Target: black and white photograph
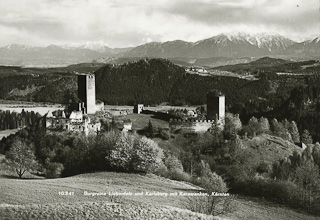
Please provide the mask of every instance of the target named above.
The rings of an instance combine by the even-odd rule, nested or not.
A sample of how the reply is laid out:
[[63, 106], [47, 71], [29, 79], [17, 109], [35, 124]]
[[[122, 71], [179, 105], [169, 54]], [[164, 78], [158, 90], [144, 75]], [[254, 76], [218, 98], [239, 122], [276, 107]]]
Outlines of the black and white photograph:
[[68, 219], [135, 220], [320, 220], [320, 0], [0, 0], [0, 220], [64, 220]]

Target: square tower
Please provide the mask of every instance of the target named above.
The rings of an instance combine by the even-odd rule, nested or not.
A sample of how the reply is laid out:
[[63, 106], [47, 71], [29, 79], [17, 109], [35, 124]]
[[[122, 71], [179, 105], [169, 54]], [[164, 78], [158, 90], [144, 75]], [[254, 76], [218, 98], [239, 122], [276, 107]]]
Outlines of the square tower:
[[209, 93], [207, 96], [207, 120], [219, 120], [224, 119], [225, 115], [225, 96], [220, 94]]
[[138, 104], [134, 106], [134, 111], [132, 112], [139, 114], [141, 114], [144, 108], [144, 105], [142, 104]]
[[82, 75], [78, 75], [78, 97], [84, 104], [85, 113], [88, 114], [94, 114], [96, 111], [96, 102], [95, 83], [95, 76], [92, 74], [80, 74]]

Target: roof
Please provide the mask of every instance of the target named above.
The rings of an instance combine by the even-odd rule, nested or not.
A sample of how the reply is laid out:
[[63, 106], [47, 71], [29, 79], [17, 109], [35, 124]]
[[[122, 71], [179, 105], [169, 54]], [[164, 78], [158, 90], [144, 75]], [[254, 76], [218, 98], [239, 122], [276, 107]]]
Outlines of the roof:
[[83, 117], [82, 111], [72, 111], [70, 115], [69, 119], [82, 119]]

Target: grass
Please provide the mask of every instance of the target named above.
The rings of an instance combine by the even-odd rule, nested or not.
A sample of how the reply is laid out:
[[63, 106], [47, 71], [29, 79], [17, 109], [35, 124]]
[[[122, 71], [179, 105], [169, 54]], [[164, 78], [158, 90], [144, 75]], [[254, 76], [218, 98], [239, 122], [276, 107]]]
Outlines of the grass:
[[[145, 192], [160, 192], [164, 193], [177, 192], [198, 192], [199, 188], [190, 184], [171, 180], [150, 174], [146, 175], [123, 173], [108, 172], [88, 173], [66, 178], [54, 179], [32, 179], [32, 175], [26, 176], [29, 179], [17, 179], [12, 171], [11, 174], [0, 169], [0, 184], [1, 188], [0, 207], [0, 219], [65, 219], [69, 218], [84, 219], [178, 219], [277, 219], [320, 219], [307, 214], [301, 213], [258, 199], [246, 197], [239, 197], [234, 200], [235, 211], [226, 215], [220, 216], [215, 218], [201, 214], [194, 213], [184, 209], [186, 197], [180, 196], [146, 196]], [[94, 196], [84, 195], [84, 191], [97, 193], [102, 192], [143, 192], [144, 195], [121, 196], [113, 197], [106, 195]], [[73, 195], [59, 195], [59, 192], [73, 192]]]
[[128, 114], [130, 115], [120, 116], [115, 119], [118, 121], [131, 120], [132, 124], [132, 128], [135, 130], [141, 130], [148, 126], [149, 120], [150, 120], [155, 128], [169, 128], [169, 123], [165, 121], [160, 119], [154, 118], [152, 114]]
[[265, 134], [260, 135], [253, 138], [245, 140], [243, 144], [244, 144], [245, 149], [242, 150], [242, 153], [246, 155], [250, 155], [247, 160], [253, 162], [251, 163], [266, 162], [267, 164], [271, 164], [274, 162], [292, 155], [294, 151], [296, 151], [301, 154], [303, 149], [289, 142], [282, 139], [282, 138]]
[[[134, 193], [139, 192], [161, 192], [165, 193], [182, 191], [184, 192], [188, 191], [192, 192], [197, 191], [197, 187], [188, 184], [167, 179], [152, 175], [145, 175], [122, 173], [107, 172], [84, 174], [72, 177], [57, 179], [21, 179], [9, 178], [7, 174], [0, 177], [1, 194], [0, 203], [0, 218], [38, 219], [47, 218], [53, 219], [57, 218], [62, 219], [74, 217], [82, 219], [100, 218], [107, 219], [126, 219], [130, 217], [136, 219], [219, 219], [191, 212], [183, 209], [184, 197], [170, 196], [172, 197], [139, 195], [125, 196], [119, 196], [115, 199], [110, 196], [104, 195], [98, 196], [84, 195], [85, 190], [90, 193], [107, 192], [130, 192]], [[59, 192], [66, 192], [74, 192], [74, 195], [59, 195]]]
[[11, 134], [13, 134], [17, 132], [19, 130], [17, 129], [10, 129], [6, 130], [0, 130], [0, 141], [1, 141], [3, 137], [6, 137], [10, 135]]

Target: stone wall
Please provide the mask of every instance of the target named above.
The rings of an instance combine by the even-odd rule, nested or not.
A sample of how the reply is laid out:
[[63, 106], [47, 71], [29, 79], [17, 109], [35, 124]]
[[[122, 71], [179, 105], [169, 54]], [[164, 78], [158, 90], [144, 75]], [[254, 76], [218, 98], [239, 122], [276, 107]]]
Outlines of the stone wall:
[[204, 133], [208, 131], [211, 127], [213, 122], [213, 120], [188, 120], [174, 119], [170, 119], [169, 124], [171, 131], [174, 132], [178, 131], [182, 133]]

